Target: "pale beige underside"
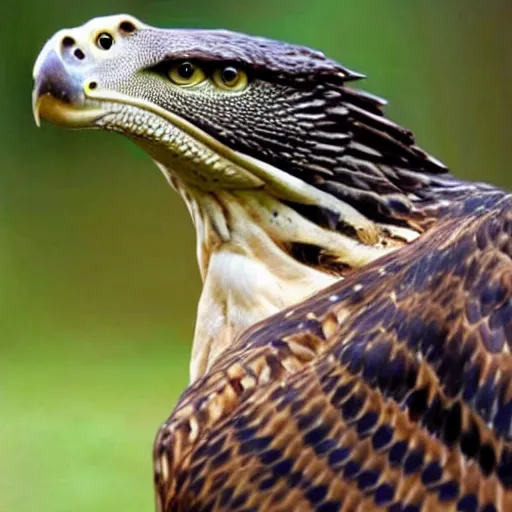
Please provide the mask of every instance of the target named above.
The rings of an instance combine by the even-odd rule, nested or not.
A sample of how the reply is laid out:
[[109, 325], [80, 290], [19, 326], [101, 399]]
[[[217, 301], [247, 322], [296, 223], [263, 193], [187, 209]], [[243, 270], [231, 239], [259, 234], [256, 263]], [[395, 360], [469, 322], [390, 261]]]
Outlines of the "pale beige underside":
[[355, 267], [364, 265], [390, 250], [380, 247], [364, 245], [337, 232], [324, 229], [305, 219], [272, 195], [265, 187], [240, 190], [204, 190], [183, 181], [176, 169], [169, 171], [160, 163], [161, 169], [186, 202], [195, 225], [197, 236], [197, 256], [204, 287], [199, 302], [190, 367], [191, 382], [204, 374], [212, 364], [243, 330], [279, 311], [306, 298], [336, 281], [339, 277], [313, 268], [294, 259], [283, 248], [287, 242], [309, 243], [322, 246], [339, 255], [341, 261]]

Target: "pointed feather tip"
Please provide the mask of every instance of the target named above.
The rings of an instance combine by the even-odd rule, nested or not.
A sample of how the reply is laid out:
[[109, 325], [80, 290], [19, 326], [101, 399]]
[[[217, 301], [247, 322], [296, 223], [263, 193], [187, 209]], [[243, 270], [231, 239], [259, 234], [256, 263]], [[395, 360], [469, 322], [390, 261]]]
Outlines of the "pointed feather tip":
[[366, 75], [358, 72], [353, 71], [347, 68], [342, 68], [340, 75], [344, 80], [345, 81], [355, 81], [359, 80], [366, 79]]

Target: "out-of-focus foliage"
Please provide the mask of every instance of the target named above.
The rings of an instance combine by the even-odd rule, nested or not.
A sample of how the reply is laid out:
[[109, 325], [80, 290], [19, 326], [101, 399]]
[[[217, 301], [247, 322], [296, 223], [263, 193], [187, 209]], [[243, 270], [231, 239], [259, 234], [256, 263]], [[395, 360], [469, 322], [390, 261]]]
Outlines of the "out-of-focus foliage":
[[1, 11], [0, 49], [0, 511], [152, 511], [151, 442], [158, 425], [166, 417], [187, 380], [188, 354], [199, 288], [192, 227], [184, 207], [167, 185], [149, 159], [126, 140], [104, 133], [70, 133], [48, 125], [37, 131], [32, 120], [30, 105], [32, 63], [45, 40], [58, 29], [83, 23], [91, 17], [125, 11], [155, 25], [229, 28], [310, 45], [371, 77], [362, 87], [391, 100], [388, 114], [416, 132], [420, 145], [447, 163], [460, 176], [511, 186], [509, 164], [511, 97], [512, 4], [504, 0], [401, 0], [261, 0], [254, 2], [191, 0], [184, 2], [137, 0], [91, 0], [87, 2], [20, 0], [6, 3]]

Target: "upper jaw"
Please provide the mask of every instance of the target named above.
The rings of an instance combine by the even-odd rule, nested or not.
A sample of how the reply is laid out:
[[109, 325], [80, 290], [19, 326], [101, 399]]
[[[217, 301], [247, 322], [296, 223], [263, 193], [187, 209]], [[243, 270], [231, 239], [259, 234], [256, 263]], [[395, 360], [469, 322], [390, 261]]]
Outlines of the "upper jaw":
[[74, 128], [84, 128], [94, 126], [95, 122], [105, 113], [100, 104], [87, 99], [86, 92], [89, 85], [83, 76], [76, 72], [71, 71], [54, 48], [47, 45], [40, 54], [34, 69], [34, 79], [35, 83], [32, 95], [32, 105], [35, 122], [39, 126], [41, 117], [59, 125]]

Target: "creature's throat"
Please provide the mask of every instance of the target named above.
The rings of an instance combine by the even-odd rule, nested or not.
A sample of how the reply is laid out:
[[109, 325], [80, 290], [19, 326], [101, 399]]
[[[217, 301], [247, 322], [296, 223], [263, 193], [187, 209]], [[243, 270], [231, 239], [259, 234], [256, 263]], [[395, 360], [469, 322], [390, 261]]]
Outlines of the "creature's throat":
[[294, 258], [286, 250], [285, 225], [291, 230], [293, 222], [286, 214], [286, 210], [276, 201], [272, 206], [263, 202], [271, 199], [263, 192], [223, 192], [215, 193], [197, 193], [189, 196], [189, 204], [198, 236], [197, 247], [199, 265], [203, 281], [203, 289], [199, 304], [191, 363], [191, 380], [195, 379], [204, 373], [225, 348], [232, 344], [235, 338], [242, 330], [323, 288], [336, 280], [336, 276], [308, 265]]
[[192, 381], [204, 374], [222, 351], [232, 344], [235, 338], [242, 330], [290, 305], [298, 302], [341, 278], [344, 272], [366, 264], [390, 250], [377, 244], [367, 245], [345, 234], [325, 228], [308, 219], [264, 187], [248, 189], [204, 189], [191, 185], [180, 178], [180, 174], [160, 166], [171, 183], [184, 199], [189, 209], [197, 233], [197, 256], [203, 283], [203, 288], [199, 304], [190, 370]]

